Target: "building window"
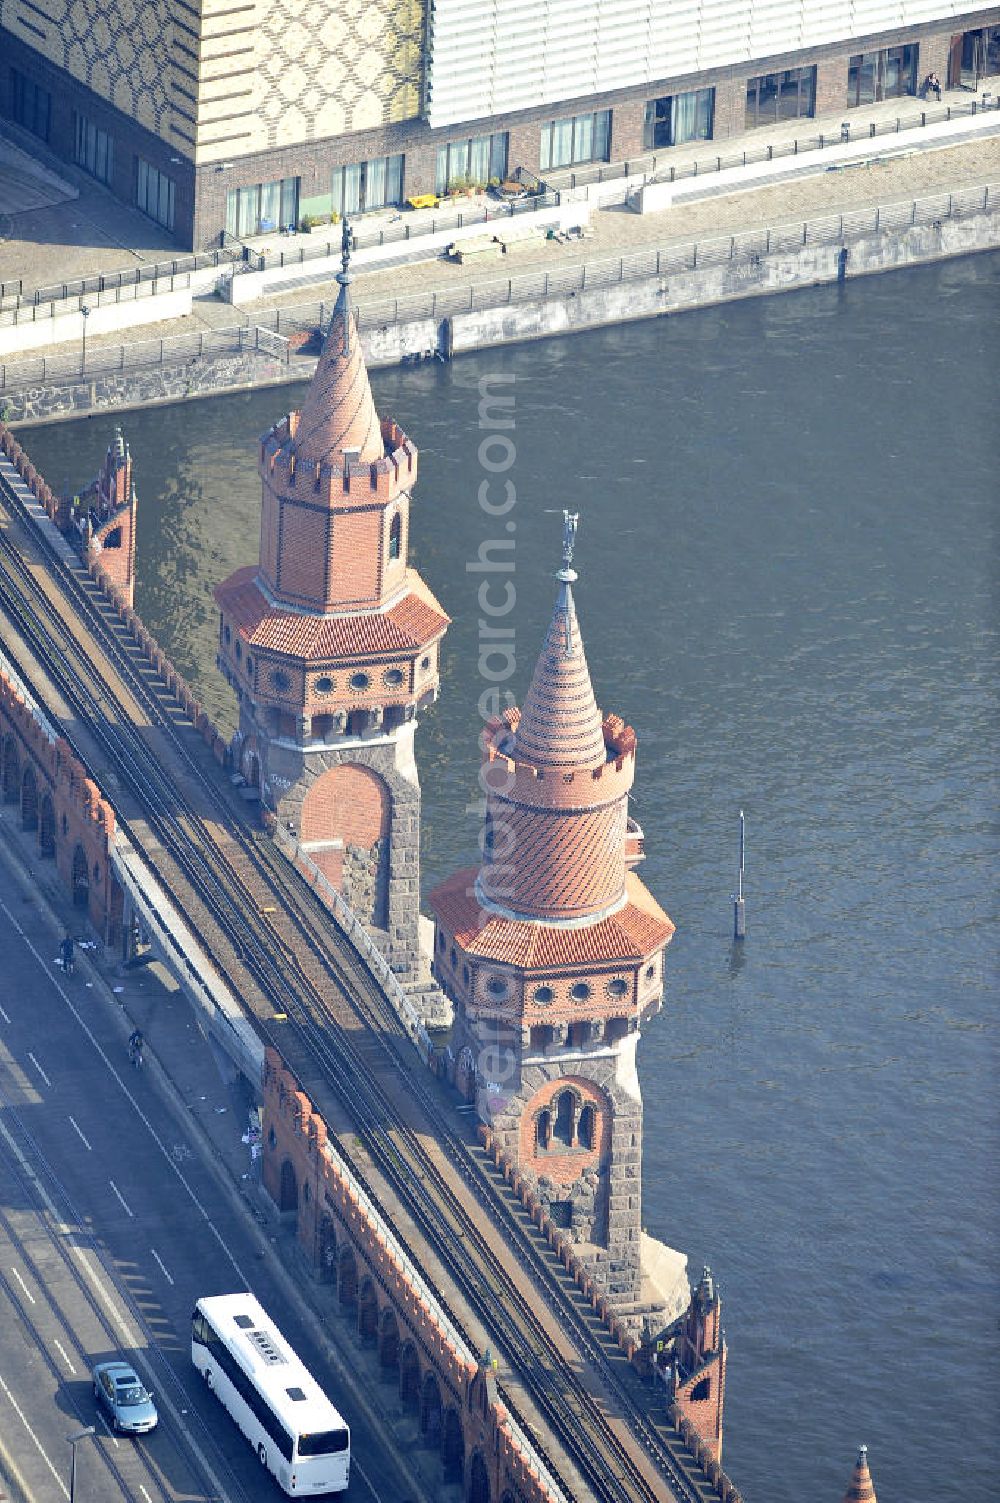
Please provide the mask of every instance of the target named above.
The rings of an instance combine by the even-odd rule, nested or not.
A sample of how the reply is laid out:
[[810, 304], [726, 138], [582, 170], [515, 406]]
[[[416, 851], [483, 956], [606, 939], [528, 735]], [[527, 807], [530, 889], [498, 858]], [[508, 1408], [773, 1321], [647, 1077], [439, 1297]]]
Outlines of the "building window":
[[508, 133], [500, 132], [448, 143], [438, 148], [436, 172], [436, 191], [441, 195], [454, 187], [475, 184], [484, 186], [493, 179], [502, 180], [507, 177], [508, 149]]
[[609, 109], [553, 121], [541, 127], [540, 170], [544, 171], [577, 164], [609, 160], [611, 113]]
[[113, 177], [114, 155], [114, 139], [108, 132], [99, 128], [83, 114], [75, 113], [75, 162], [103, 183], [110, 184]]
[[949, 83], [953, 85], [958, 84], [976, 90], [981, 79], [1000, 75], [1000, 26], [989, 26], [962, 33], [960, 40], [959, 66], [956, 77], [954, 68]]
[[850, 58], [846, 107], [856, 107], [888, 99], [910, 95], [916, 91], [917, 45], [907, 45], [854, 55]]
[[645, 111], [643, 145], [648, 150], [679, 145], [689, 141], [711, 139], [713, 131], [714, 105], [714, 88], [708, 88], [646, 101]]
[[226, 232], [234, 238], [241, 239], [285, 227], [298, 225], [299, 178], [295, 177], [230, 190], [227, 195], [226, 214]]
[[398, 560], [401, 554], [401, 534], [402, 528], [401, 517], [398, 512], [393, 518], [390, 526], [388, 555], [390, 560]]
[[382, 208], [388, 205], [402, 203], [404, 154], [395, 154], [337, 168], [332, 172], [332, 209], [342, 216]]
[[816, 67], [803, 67], [749, 78], [747, 84], [745, 125], [748, 130], [782, 120], [813, 116], [815, 108]]
[[49, 138], [51, 109], [51, 96], [48, 91], [16, 70], [12, 68], [12, 117], [19, 124], [46, 142]]
[[173, 230], [175, 213], [175, 185], [173, 181], [140, 156], [137, 160], [138, 166], [136, 203], [139, 209], [168, 230]]

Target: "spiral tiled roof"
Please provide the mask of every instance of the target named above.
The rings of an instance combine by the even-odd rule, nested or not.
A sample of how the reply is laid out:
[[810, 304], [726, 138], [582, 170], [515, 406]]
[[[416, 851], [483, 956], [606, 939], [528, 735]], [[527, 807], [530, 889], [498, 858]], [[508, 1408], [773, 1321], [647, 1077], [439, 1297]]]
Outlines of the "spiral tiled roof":
[[855, 1467], [852, 1481], [844, 1497], [844, 1503], [876, 1503], [876, 1496], [869, 1470], [867, 1460], [867, 1447], [861, 1445]]
[[382, 458], [385, 450], [347, 286], [342, 284], [318, 365], [303, 403], [291, 446], [300, 464], [327, 464], [336, 469], [342, 468], [344, 449], [360, 449], [359, 461], [369, 462]]
[[513, 743], [513, 756], [534, 766], [568, 770], [601, 766], [607, 759], [601, 716], [595, 700], [570, 585], [564, 581], [561, 585], [556, 605], [526, 699], [523, 704]]

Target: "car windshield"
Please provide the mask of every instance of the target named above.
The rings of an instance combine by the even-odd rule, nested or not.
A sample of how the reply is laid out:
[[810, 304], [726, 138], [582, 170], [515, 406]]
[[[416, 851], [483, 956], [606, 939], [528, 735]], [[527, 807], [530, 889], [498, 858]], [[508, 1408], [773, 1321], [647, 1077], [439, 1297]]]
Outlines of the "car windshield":
[[309, 1434], [300, 1434], [297, 1447], [299, 1457], [309, 1457], [337, 1453], [346, 1450], [349, 1444], [349, 1431], [345, 1428]]
[[118, 1404], [125, 1406], [133, 1406], [146, 1403], [149, 1397], [146, 1391], [136, 1377], [130, 1378], [120, 1378], [116, 1380], [116, 1400]]

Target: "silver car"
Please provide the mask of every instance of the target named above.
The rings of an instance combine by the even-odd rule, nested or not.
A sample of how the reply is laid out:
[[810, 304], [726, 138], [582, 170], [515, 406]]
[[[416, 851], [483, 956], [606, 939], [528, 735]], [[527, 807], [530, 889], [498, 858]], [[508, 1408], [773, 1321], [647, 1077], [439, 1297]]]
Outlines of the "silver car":
[[92, 1371], [94, 1393], [99, 1403], [107, 1413], [113, 1431], [139, 1434], [152, 1430], [158, 1422], [158, 1415], [151, 1394], [146, 1390], [134, 1369], [122, 1361], [110, 1361], [96, 1365]]

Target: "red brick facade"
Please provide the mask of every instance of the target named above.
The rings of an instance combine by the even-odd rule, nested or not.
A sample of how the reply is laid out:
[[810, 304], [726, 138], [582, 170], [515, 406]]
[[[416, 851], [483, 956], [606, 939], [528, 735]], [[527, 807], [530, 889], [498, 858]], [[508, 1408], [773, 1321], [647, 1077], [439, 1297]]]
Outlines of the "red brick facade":
[[0, 669], [0, 786], [4, 805], [17, 807], [22, 830], [35, 832], [40, 857], [53, 860], [60, 877], [73, 896], [74, 904], [109, 945], [120, 940], [123, 898], [111, 871], [109, 849], [116, 828], [113, 810], [62, 738], [50, 739], [8, 677]]
[[267, 1049], [262, 1118], [264, 1134], [263, 1183], [280, 1210], [295, 1221], [299, 1244], [318, 1278], [336, 1286], [341, 1309], [353, 1320], [360, 1343], [376, 1348], [385, 1377], [395, 1380], [403, 1406], [418, 1417], [423, 1444], [440, 1450], [444, 1481], [462, 1484], [464, 1496], [490, 1503], [545, 1503], [549, 1496], [513, 1435], [491, 1368], [463, 1357], [423, 1291], [408, 1277], [401, 1250], [360, 1201], [355, 1187], [328, 1146], [328, 1129], [274, 1049]]

